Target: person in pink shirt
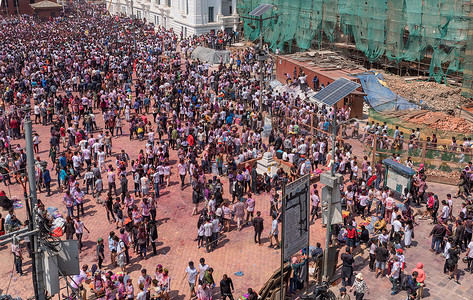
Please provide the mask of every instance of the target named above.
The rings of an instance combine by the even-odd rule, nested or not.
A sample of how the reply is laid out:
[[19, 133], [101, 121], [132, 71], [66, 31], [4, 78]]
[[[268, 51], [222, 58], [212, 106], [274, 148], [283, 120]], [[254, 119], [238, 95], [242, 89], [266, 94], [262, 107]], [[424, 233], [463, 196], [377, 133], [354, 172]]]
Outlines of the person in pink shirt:
[[143, 198], [142, 200], [141, 209], [141, 214], [145, 222], [150, 220], [150, 216], [151, 206], [147, 198]]
[[63, 198], [63, 202], [66, 207], [67, 211], [67, 216], [69, 217], [73, 217], [74, 201], [74, 200], [69, 190], [67, 190]]
[[248, 222], [250, 217], [251, 217], [251, 222], [253, 222], [254, 213], [255, 205], [255, 201], [252, 197], [252, 193], [248, 193], [248, 198], [245, 203], [245, 207], [247, 212], [246, 218], [246, 222]]
[[389, 195], [385, 200], [385, 219], [388, 224], [390, 224], [392, 214], [395, 202], [394, 198], [391, 196], [393, 196], [393, 192], [391, 191], [390, 190]]
[[419, 262], [418, 262], [416, 266], [417, 267], [412, 270], [411, 274], [416, 271], [418, 274], [416, 280], [420, 285], [419, 289], [417, 291], [417, 299], [421, 299], [423, 296], [423, 292], [424, 282], [426, 278], [426, 276], [425, 272], [423, 268], [424, 267], [423, 263]]

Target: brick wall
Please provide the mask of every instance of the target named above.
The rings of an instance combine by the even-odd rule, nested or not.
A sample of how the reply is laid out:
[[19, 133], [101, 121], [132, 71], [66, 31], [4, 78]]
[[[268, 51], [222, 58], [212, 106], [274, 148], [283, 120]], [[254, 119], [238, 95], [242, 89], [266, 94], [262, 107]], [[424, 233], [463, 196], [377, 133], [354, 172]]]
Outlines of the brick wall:
[[8, 15], [25, 14], [33, 14], [33, 11], [30, 6], [31, 3], [35, 3], [35, 0], [23, 0], [0, 0], [1, 5], [0, 8], [0, 14], [4, 16]]
[[[0, 0], [0, 15], [4, 16], [8, 15], [25, 14], [30, 14], [30, 15], [34, 14], [33, 10], [30, 6], [30, 3], [31, 4], [42, 1], [43, 0]], [[58, 2], [55, 0], [48, 0], [52, 2]]]

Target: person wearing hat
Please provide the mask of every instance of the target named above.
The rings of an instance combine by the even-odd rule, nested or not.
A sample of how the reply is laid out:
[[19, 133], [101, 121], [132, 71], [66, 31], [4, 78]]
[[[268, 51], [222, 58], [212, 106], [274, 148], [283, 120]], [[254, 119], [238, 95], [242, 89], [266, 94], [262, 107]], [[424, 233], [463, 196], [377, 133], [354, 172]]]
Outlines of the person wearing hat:
[[369, 289], [367, 286], [366, 282], [364, 281], [362, 273], [358, 273], [355, 277], [355, 280], [352, 287], [350, 288], [350, 292], [355, 289], [354, 294], [357, 300], [362, 300], [366, 292], [367, 293], [369, 294]]
[[341, 287], [339, 291], [340, 291], [340, 295], [337, 298], [337, 300], [349, 300], [351, 299], [349, 295], [348, 296], [347, 291], [345, 287]]

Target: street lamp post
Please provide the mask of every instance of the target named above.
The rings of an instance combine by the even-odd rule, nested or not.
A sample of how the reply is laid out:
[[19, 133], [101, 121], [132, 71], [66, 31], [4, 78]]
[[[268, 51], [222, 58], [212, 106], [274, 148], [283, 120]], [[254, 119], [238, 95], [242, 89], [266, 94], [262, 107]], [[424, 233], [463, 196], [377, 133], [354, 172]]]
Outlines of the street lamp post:
[[[336, 111], [335, 106], [333, 111], [332, 128], [332, 141], [331, 162], [330, 160], [331, 167], [330, 178], [325, 182], [325, 176], [321, 176], [321, 182], [325, 184], [329, 191], [329, 198], [327, 198], [326, 230], [325, 248], [325, 252], [323, 256], [323, 277], [324, 281], [329, 281], [329, 271], [328, 273], [329, 259], [328, 250], [330, 246], [331, 236], [332, 210], [332, 203], [334, 198], [335, 193], [339, 193], [339, 190], [335, 188], [338, 186], [338, 179], [335, 173], [335, 152], [337, 129], [342, 125], [350, 122], [355, 119], [351, 119], [341, 122], [337, 124], [336, 115]], [[324, 193], [322, 193], [322, 199], [324, 199]]]
[[259, 102], [259, 112], [262, 113], [263, 91], [264, 66], [264, 63], [267, 57], [266, 53], [263, 50], [263, 21], [275, 18], [277, 18], [282, 14], [279, 14], [265, 18], [261, 16], [269, 9], [273, 7], [273, 5], [267, 4], [262, 4], [248, 14], [255, 17], [240, 16], [241, 18], [253, 20], [259, 22], [259, 27], [260, 35], [259, 33], [258, 53], [256, 53], [256, 60], [260, 61], [259, 78], [259, 87], [260, 91]]
[[[259, 84], [260, 88], [260, 93], [259, 110], [262, 115], [263, 90], [263, 78], [264, 74], [263, 67], [265, 63], [265, 62], [262, 58], [260, 61], [260, 80]], [[260, 30], [259, 49], [260, 53], [262, 53], [263, 48], [263, 19], [261, 15], [260, 17], [259, 24]]]

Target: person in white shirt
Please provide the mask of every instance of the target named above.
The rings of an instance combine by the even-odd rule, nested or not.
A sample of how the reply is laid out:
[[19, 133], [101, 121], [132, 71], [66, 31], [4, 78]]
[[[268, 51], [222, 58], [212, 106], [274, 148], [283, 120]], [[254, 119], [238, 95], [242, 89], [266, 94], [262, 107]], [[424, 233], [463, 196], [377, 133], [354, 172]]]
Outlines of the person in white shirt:
[[84, 264], [78, 275], [73, 275], [70, 284], [71, 288], [78, 294], [81, 294], [83, 299], [86, 299], [86, 289], [82, 289], [82, 282], [83, 282], [87, 279], [87, 275], [88, 265]]
[[364, 220], [365, 216], [365, 209], [368, 203], [369, 198], [367, 195], [367, 194], [366, 190], [363, 190], [361, 194], [358, 198], [359, 202], [359, 208], [361, 212], [361, 216]]
[[451, 196], [451, 194], [447, 194], [446, 197], [447, 195], [447, 202], [449, 209], [449, 216], [451, 220], [454, 220], [453, 215], [453, 200]]
[[467, 257], [468, 265], [467, 270], [469, 270], [470, 274], [473, 274], [473, 241], [471, 241], [468, 245], [468, 250]]
[[105, 162], [106, 154], [104, 150], [104, 147], [102, 146], [97, 155], [98, 161], [98, 166], [100, 170], [102, 170], [102, 166], [103, 167], [105, 171]]
[[366, 128], [365, 126], [363, 137], [361, 141], [363, 143], [366, 138], [367, 137], [369, 133], [371, 128], [369, 123], [367, 121], [366, 126]]
[[446, 222], [447, 220], [450, 216], [450, 209], [447, 202], [444, 200], [442, 200], [442, 204], [443, 206], [441, 216], [442, 221]]
[[401, 231], [402, 225], [401, 221], [400, 223], [401, 217], [402, 216], [397, 216], [395, 220], [393, 221], [391, 225], [392, 225], [392, 233], [396, 233]]
[[367, 162], [367, 170], [366, 168], [367, 174], [367, 178], [368, 176], [367, 181], [370, 177], [371, 179], [372, 174], [372, 170], [371, 163], [369, 162]]
[[163, 167], [164, 177], [164, 178], [166, 182], [166, 186], [169, 186], [169, 182], [171, 171], [171, 166], [170, 166], [166, 163], [167, 164]]
[[83, 223], [78, 216], [77, 216], [75, 220], [74, 221], [74, 225], [76, 236], [78, 240], [79, 248], [79, 252], [81, 252], [82, 246], [83, 246], [82, 241], [83, 230], [85, 229], [89, 234], [90, 232]]
[[91, 151], [87, 148], [85, 148], [81, 150], [82, 153], [85, 161], [87, 165], [87, 167], [90, 167], [91, 165]]
[[271, 232], [269, 233], [271, 234], [270, 239], [270, 243], [269, 247], [273, 247], [272, 239], [274, 236], [275, 241], [275, 245], [276, 245], [275, 249], [279, 249], [280, 247], [278, 237], [279, 230], [278, 227], [278, 220], [276, 215], [273, 215], [272, 218]]
[[210, 219], [207, 219], [206, 223], [204, 225], [204, 233], [206, 249], [207, 252], [211, 252], [212, 248], [212, 243], [213, 229], [213, 225], [210, 221]]
[[37, 124], [41, 122], [40, 117], [40, 107], [37, 102], [36, 102], [34, 106], [35, 123], [36, 124]]
[[80, 168], [81, 160], [78, 154], [78, 152], [75, 152], [72, 158], [73, 165], [74, 171], [74, 173], [78, 176], [80, 176]]
[[100, 149], [102, 145], [98, 140], [98, 139], [92, 144], [93, 156], [94, 160], [97, 161], [98, 155], [98, 154], [100, 151]]
[[205, 259], [204, 258], [200, 258], [199, 269], [199, 284], [202, 284], [203, 282], [204, 277], [205, 273], [209, 268], [209, 266], [205, 263]]
[[355, 158], [352, 162], [351, 170], [350, 181], [355, 180], [357, 180], [358, 172], [357, 160], [356, 162]]
[[187, 173], [187, 165], [183, 162], [185, 161], [181, 159], [180, 162], [177, 167], [178, 167], [178, 171], [181, 181], [181, 190], [185, 189], [184, 188], [185, 183], [185, 177]]
[[311, 195], [311, 201], [312, 205], [311, 212], [311, 223], [314, 219], [314, 217], [318, 218], [318, 212], [319, 208], [320, 200], [318, 193], [318, 190], [316, 190], [317, 186], [318, 185], [314, 184], [314, 189], [312, 194]]
[[394, 256], [393, 259], [394, 262], [393, 263], [390, 275], [388, 276], [393, 286], [391, 295], [395, 295], [397, 293], [397, 289], [399, 282], [401, 267], [400, 263], [399, 262], [399, 258], [396, 256]]
[[[146, 300], [147, 298], [147, 294], [145, 290], [144, 284], [143, 283], [139, 283], [138, 287], [139, 287], [140, 292], [137, 294], [136, 299], [139, 300]], [[127, 299], [131, 299], [133, 298], [129, 298]]]
[[196, 278], [199, 273], [199, 272], [194, 266], [193, 260], [188, 263], [188, 266], [185, 271], [187, 273], [189, 286], [190, 287], [191, 297], [192, 298], [196, 296], [195, 288]]
[[142, 269], [141, 271], [141, 275], [138, 280], [138, 284], [143, 284], [143, 290], [146, 292], [149, 288], [151, 284], [152, 279], [150, 275], [147, 275], [147, 271], [146, 269]]

